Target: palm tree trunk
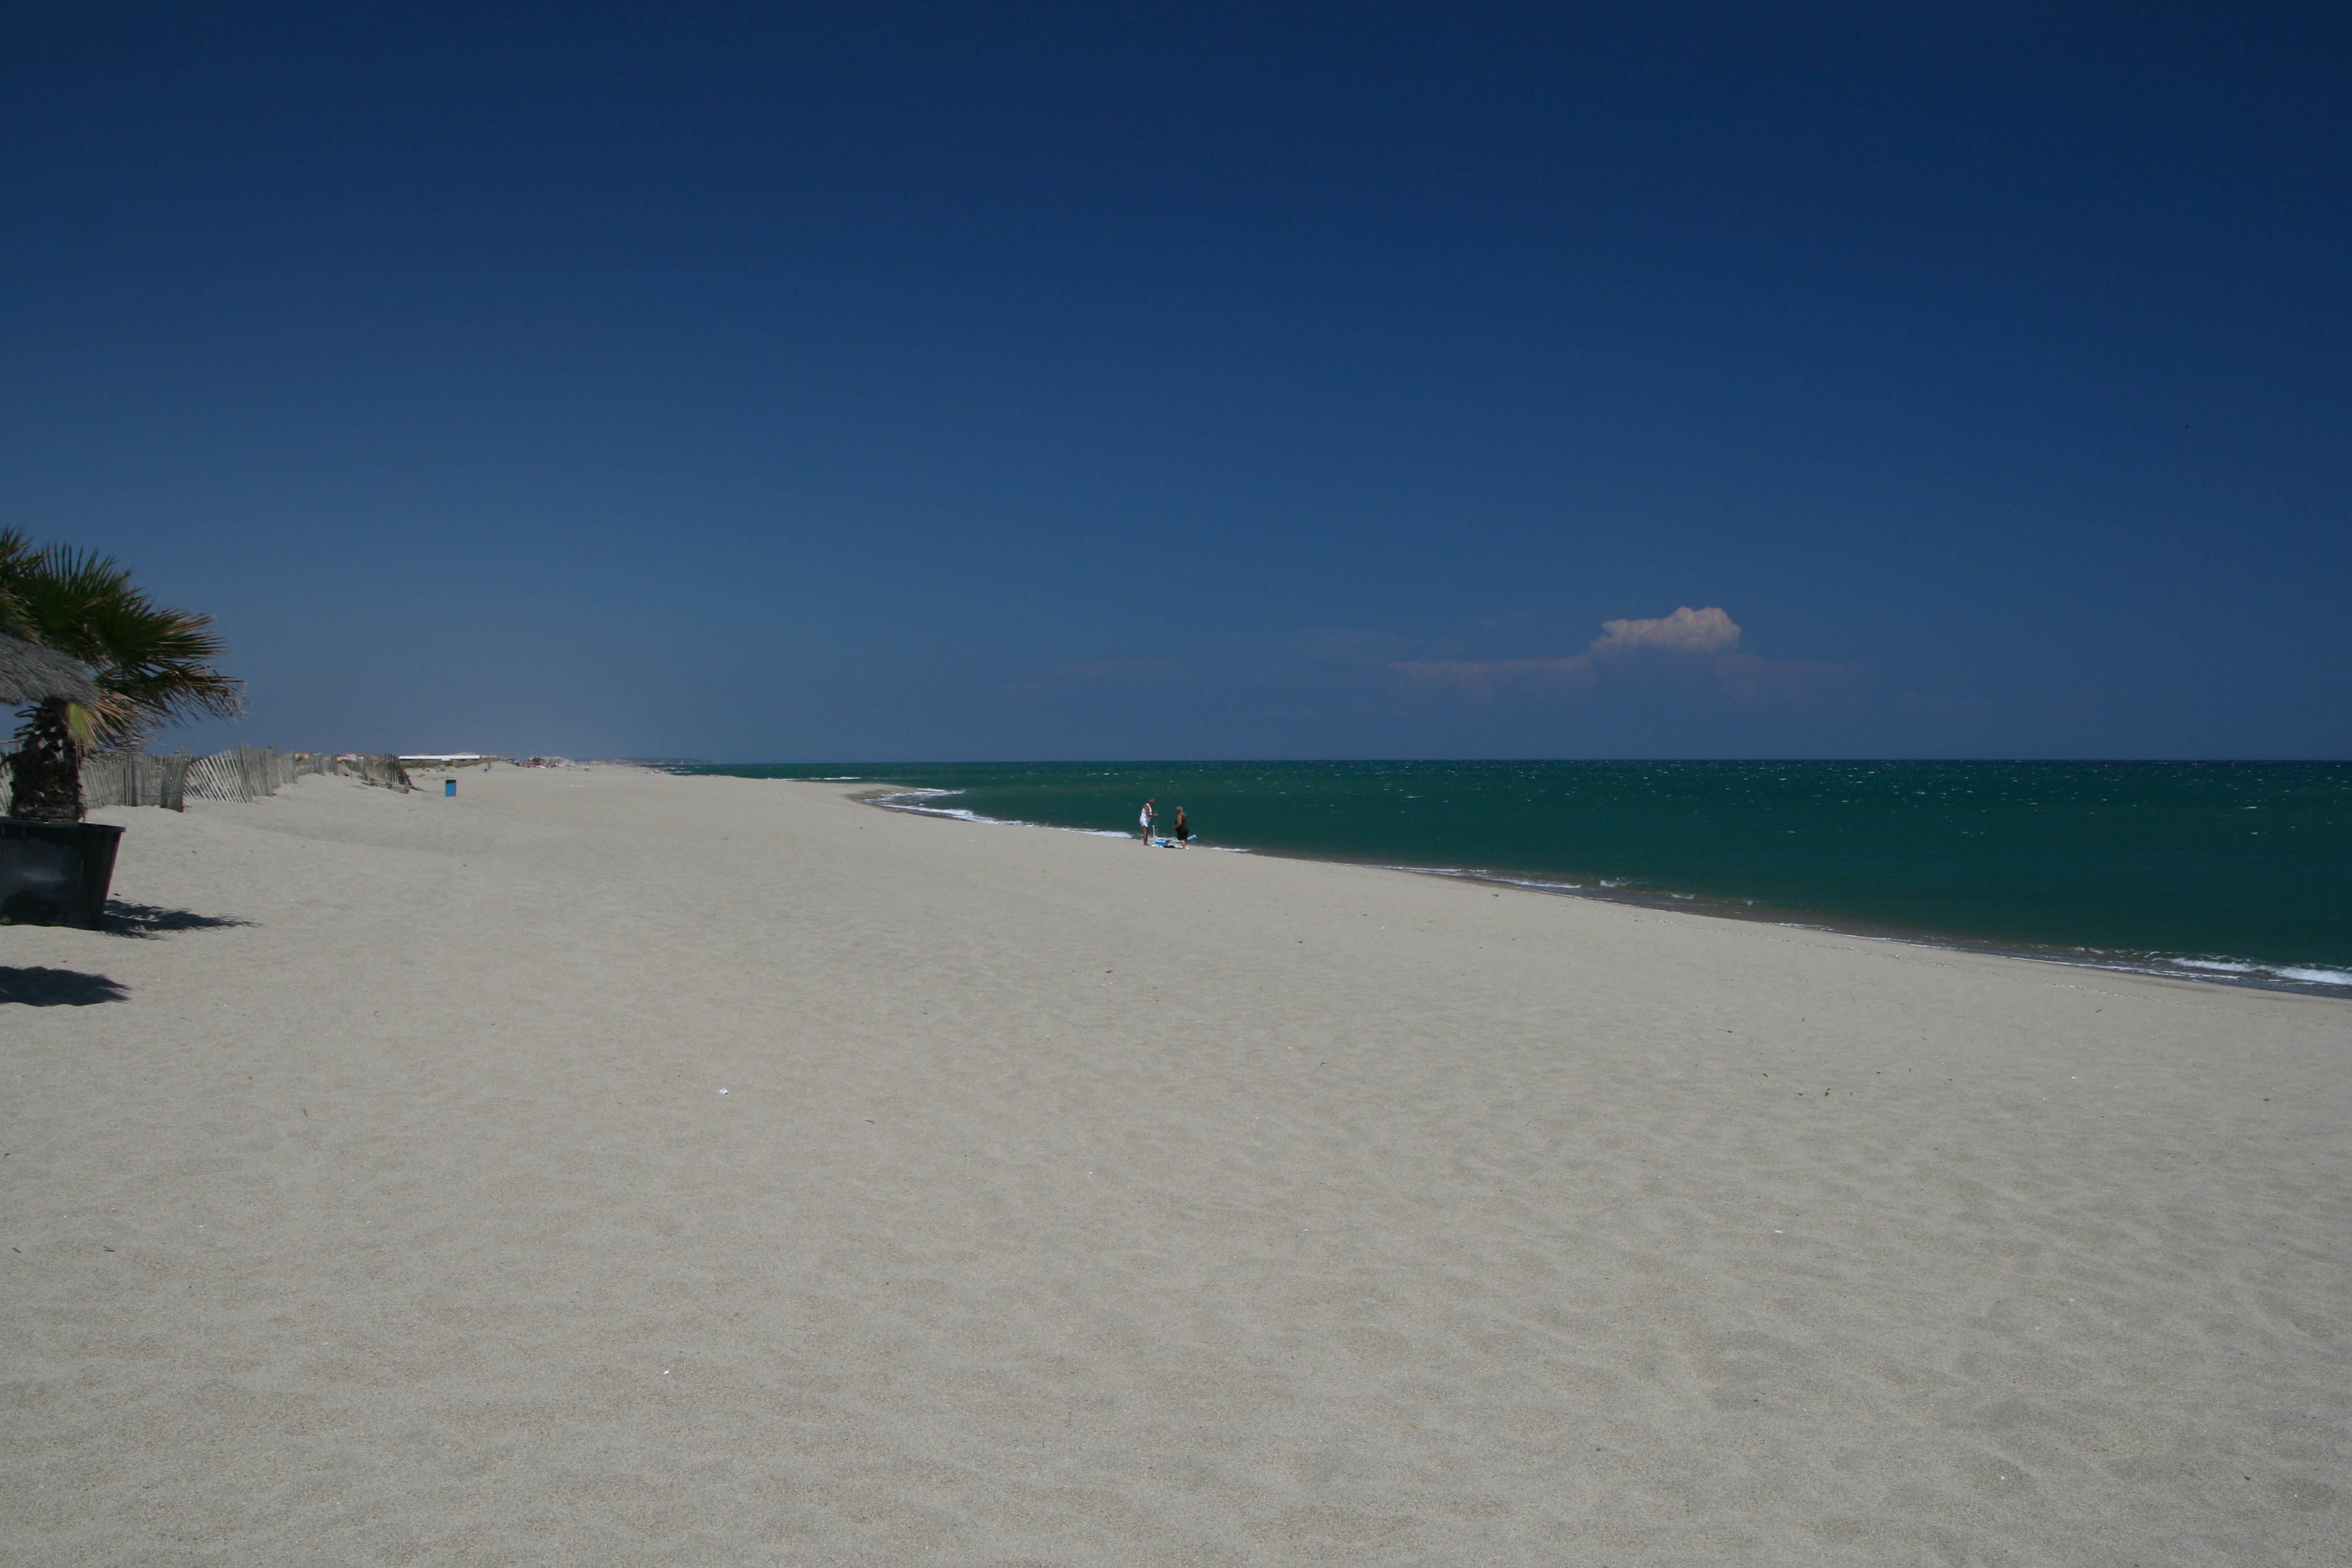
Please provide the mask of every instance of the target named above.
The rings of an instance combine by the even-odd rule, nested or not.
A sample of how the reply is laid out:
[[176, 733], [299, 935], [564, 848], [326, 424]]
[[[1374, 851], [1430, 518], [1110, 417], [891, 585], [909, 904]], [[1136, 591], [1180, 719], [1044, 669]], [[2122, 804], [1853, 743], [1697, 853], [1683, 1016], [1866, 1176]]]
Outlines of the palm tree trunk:
[[79, 822], [86, 816], [80, 784], [80, 749], [69, 728], [67, 701], [54, 698], [35, 706], [16, 732], [17, 749], [12, 760], [13, 796], [9, 815], [18, 819], [48, 822]]

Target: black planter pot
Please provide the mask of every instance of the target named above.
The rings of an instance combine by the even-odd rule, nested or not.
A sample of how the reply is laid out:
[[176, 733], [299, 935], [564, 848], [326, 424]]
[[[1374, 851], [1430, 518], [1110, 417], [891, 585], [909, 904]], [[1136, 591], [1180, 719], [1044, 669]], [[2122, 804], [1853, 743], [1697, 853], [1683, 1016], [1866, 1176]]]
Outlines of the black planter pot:
[[49, 823], [0, 817], [0, 923], [98, 926], [104, 911], [122, 826], [92, 823]]

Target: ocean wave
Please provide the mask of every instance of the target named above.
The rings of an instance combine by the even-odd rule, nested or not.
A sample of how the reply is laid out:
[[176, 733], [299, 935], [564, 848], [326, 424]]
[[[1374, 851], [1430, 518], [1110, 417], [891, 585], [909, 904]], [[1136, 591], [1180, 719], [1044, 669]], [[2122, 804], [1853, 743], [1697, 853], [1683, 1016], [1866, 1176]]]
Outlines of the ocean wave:
[[962, 789], [915, 789], [870, 797], [870, 804], [892, 810], [961, 821], [985, 826], [1010, 826], [1126, 840], [1134, 838], [1136, 835], [1122, 831], [1070, 827], [1049, 824], [989, 816], [959, 807], [942, 807], [921, 803], [964, 794]]
[[1382, 868], [1415, 874], [1498, 884], [1547, 892], [1581, 892], [1585, 886], [1580, 883], [1506, 875], [1481, 868], [1389, 865]]
[[[925, 788], [872, 796], [869, 804], [901, 812], [952, 819], [984, 826], [1009, 826], [1130, 841], [1138, 836], [1128, 831], [1086, 828], [1020, 819], [998, 818], [959, 807], [938, 806], [923, 803], [967, 793], [959, 789]], [[1249, 853], [1244, 847], [1203, 845], [1196, 839], [1192, 847], [1215, 848], [1231, 853]]]
[[2307, 965], [2269, 964], [2244, 960], [2213, 957], [2177, 957], [2160, 954], [2152, 961], [2150, 971], [2160, 973], [2167, 969], [2187, 970], [2197, 975], [2226, 976], [2231, 979], [2335, 987], [2352, 987], [2352, 972]]

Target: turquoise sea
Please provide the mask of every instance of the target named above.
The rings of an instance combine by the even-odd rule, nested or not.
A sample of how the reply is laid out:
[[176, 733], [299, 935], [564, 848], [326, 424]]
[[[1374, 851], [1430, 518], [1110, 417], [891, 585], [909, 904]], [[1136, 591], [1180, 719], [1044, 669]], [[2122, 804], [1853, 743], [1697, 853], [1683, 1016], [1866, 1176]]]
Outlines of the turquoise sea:
[[903, 786], [886, 805], [969, 819], [1132, 836], [1142, 800], [1156, 797], [1163, 826], [1183, 805], [1204, 847], [1346, 860], [1510, 882], [1547, 890], [2026, 953], [2044, 958], [2352, 996], [2352, 763], [1412, 762], [1240, 763], [719, 764], [678, 771], [773, 778], [844, 778]]

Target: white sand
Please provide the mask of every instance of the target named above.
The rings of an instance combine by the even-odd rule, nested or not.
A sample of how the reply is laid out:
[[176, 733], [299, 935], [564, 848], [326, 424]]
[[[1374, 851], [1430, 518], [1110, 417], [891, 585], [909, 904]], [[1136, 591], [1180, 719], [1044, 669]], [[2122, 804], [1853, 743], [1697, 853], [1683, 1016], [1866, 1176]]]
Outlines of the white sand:
[[127, 1000], [1, 1008], [2, 1561], [24, 1564], [610, 1563], [2340, 1564], [2352, 1561], [2351, 1006], [1671, 915], [1387, 873], [889, 815], [819, 786], [598, 771], [464, 776], [455, 801], [309, 779], [272, 802], [129, 812], [119, 899], [247, 923], [126, 935], [0, 928], [11, 994], [105, 975]]

